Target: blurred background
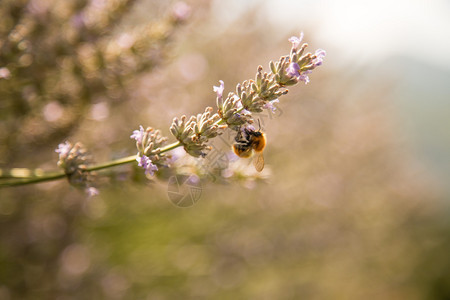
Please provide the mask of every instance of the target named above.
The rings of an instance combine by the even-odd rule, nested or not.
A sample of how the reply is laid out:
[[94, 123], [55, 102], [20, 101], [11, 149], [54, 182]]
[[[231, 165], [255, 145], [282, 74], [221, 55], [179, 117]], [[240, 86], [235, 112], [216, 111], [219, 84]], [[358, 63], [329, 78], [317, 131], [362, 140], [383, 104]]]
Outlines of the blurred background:
[[288, 37], [304, 32], [311, 53], [320, 47], [328, 52], [323, 66], [313, 71], [310, 84], [294, 86], [279, 102], [277, 113], [263, 121], [268, 143], [265, 151], [266, 169], [257, 175], [247, 161], [233, 161], [221, 179], [201, 178], [202, 196], [191, 208], [175, 207], [168, 199], [167, 173], [149, 181], [131, 166], [123, 166], [97, 176], [100, 195], [90, 198], [63, 180], [35, 185], [0, 189], [0, 299], [402, 299], [450, 299], [450, 212], [449, 207], [450, 183], [450, 86], [450, 2], [442, 0], [382, 1], [294, 1], [284, 0], [222, 1], [202, 0], [183, 3], [172, 1], [134, 0], [3, 0], [0, 9], [0, 168], [40, 168], [56, 171], [56, 145], [66, 140], [83, 142], [98, 163], [136, 153], [130, 134], [140, 125], [158, 128], [171, 140], [169, 127], [173, 117], [201, 113], [206, 106], [215, 106], [215, 94], [211, 87], [224, 79], [226, 93], [234, 90], [235, 84], [254, 77], [259, 64], [267, 70], [269, 62], [289, 53]]

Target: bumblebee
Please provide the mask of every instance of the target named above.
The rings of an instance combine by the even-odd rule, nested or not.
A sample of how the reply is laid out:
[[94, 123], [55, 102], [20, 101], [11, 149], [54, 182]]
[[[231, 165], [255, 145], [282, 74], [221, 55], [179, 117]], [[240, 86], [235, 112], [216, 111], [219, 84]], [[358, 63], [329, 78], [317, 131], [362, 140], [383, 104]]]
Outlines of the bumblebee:
[[259, 130], [257, 131], [252, 128], [252, 125], [239, 131], [235, 138], [235, 142], [232, 147], [233, 150], [236, 155], [242, 158], [249, 158], [254, 152], [253, 164], [255, 168], [258, 172], [262, 171], [264, 167], [264, 162], [263, 151], [266, 145], [267, 140], [264, 133]]

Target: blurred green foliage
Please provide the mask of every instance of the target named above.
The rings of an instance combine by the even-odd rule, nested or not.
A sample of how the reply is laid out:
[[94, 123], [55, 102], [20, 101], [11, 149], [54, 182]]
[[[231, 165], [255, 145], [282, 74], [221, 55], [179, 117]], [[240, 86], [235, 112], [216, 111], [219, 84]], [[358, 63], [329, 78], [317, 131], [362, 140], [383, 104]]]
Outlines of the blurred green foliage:
[[[401, 299], [445, 299], [450, 297], [449, 224], [448, 207], [431, 179], [422, 172], [420, 165], [402, 146], [389, 109], [389, 86], [380, 81], [358, 85], [359, 72], [343, 74], [342, 70], [327, 69], [326, 64], [313, 77], [310, 85], [293, 88], [279, 107], [281, 114], [264, 124], [268, 139], [266, 162], [273, 175], [267, 183], [246, 182], [218, 185], [204, 180], [202, 198], [194, 207], [181, 209], [168, 202], [166, 181], [131, 183], [119, 180], [127, 168], [119, 168], [115, 179], [105, 182], [98, 197], [90, 198], [62, 181], [0, 190], [0, 299]], [[208, 33], [208, 2], [193, 8], [195, 15], [178, 47], [168, 43], [177, 26], [163, 2], [137, 2], [133, 11], [130, 1], [3, 1], [1, 8], [1, 65], [11, 72], [9, 78], [0, 79], [1, 115], [1, 162], [2, 166], [54, 167], [57, 155], [51, 153], [61, 140], [68, 137], [87, 143], [99, 159], [134, 153], [133, 143], [128, 137], [138, 124], [159, 127], [166, 132], [173, 116], [196, 113], [215, 101], [211, 86], [223, 78], [227, 92], [236, 83], [253, 76], [257, 65], [284, 54], [287, 44], [267, 46], [264, 28], [247, 28], [252, 13], [237, 22], [230, 31]], [[139, 27], [133, 17], [148, 6], [170, 17], [152, 19], [152, 23]], [[169, 48], [176, 56], [161, 66]], [[79, 13], [89, 17], [79, 25]]]

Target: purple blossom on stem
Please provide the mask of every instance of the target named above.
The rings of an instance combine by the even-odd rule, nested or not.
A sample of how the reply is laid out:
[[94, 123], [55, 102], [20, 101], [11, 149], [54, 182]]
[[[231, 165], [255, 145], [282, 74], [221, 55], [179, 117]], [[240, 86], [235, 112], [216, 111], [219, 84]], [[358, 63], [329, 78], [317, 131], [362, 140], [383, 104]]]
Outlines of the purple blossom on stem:
[[315, 58], [313, 59], [313, 63], [314, 67], [316, 67], [322, 65], [324, 57], [325, 57], [326, 53], [326, 51], [322, 49], [317, 49], [315, 53]]
[[297, 80], [305, 82], [305, 84], [309, 83], [309, 77], [306, 75], [312, 72], [309, 70], [307, 70], [302, 72], [299, 70], [301, 70], [300, 66], [296, 63], [290, 63], [290, 64], [286, 70], [287, 75], [292, 77], [296, 77], [298, 79]]
[[143, 126], [140, 125], [140, 130], [134, 130], [132, 136], [131, 134], [130, 138], [135, 139], [138, 143], [142, 143], [142, 139], [144, 134], [144, 130]]
[[213, 86], [213, 91], [217, 93], [217, 102], [218, 104], [222, 104], [223, 102], [224, 83], [222, 80], [219, 80], [220, 85], [218, 86]]
[[299, 37], [293, 36], [289, 38], [289, 42], [291, 42], [294, 49], [297, 49], [300, 44], [302, 40], [304, 35], [303, 32], [301, 32]]
[[276, 106], [275, 108], [274, 103], [279, 103], [279, 99], [275, 99], [275, 100], [270, 101], [263, 105], [263, 108], [268, 109], [269, 109], [273, 112], [277, 111], [276, 110]]
[[151, 159], [145, 155], [139, 156], [136, 159], [137, 163], [138, 161], [138, 166], [143, 168], [145, 170], [145, 174], [147, 175], [154, 176], [154, 172], [158, 170], [158, 167], [152, 163]]
[[55, 149], [55, 151], [57, 154], [58, 152], [60, 157], [63, 156], [67, 155], [70, 151], [72, 147], [72, 146], [68, 141], [64, 141], [66, 142], [59, 144], [57, 149]]
[[300, 75], [300, 66], [296, 63], [290, 63], [287, 69], [286, 70], [288, 76], [295, 77], [299, 77]]
[[302, 81], [306, 83], [304, 84], [308, 84], [310, 81], [309, 77], [310, 76], [306, 75], [311, 73], [311, 70], [307, 70], [303, 72], [297, 77], [299, 81]]

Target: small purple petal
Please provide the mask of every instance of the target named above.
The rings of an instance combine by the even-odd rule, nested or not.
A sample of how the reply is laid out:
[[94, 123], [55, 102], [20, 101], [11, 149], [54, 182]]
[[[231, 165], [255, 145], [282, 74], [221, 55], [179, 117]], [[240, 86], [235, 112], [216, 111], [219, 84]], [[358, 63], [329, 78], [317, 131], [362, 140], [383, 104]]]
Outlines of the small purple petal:
[[269, 109], [273, 112], [277, 111], [276, 110], [276, 106], [275, 108], [274, 103], [279, 103], [279, 99], [275, 99], [275, 100], [270, 101], [263, 105], [263, 108], [268, 109]]
[[307, 70], [302, 72], [300, 72], [300, 68], [298, 64], [296, 63], [291, 63], [286, 70], [287, 75], [298, 78], [297, 79], [297, 80], [305, 82], [305, 84], [309, 83], [309, 77], [306, 75], [311, 73], [311, 70]]
[[142, 143], [142, 139], [144, 134], [144, 129], [140, 124], [140, 130], [134, 130], [133, 133], [130, 137], [130, 138], [135, 139], [138, 143]]
[[290, 63], [290, 64], [286, 70], [288, 76], [295, 77], [299, 77], [300, 75], [300, 66], [296, 63]]
[[219, 109], [221, 109], [223, 105], [223, 98], [224, 86], [224, 82], [221, 80], [219, 80], [220, 85], [217, 87], [218, 86], [213, 86], [213, 91], [217, 93], [217, 97], [216, 102]]
[[72, 145], [67, 141], [64, 143], [59, 144], [57, 149], [55, 149], [55, 152], [59, 153], [60, 157], [61, 156], [67, 155], [70, 151], [72, 147]]
[[138, 161], [138, 166], [141, 167], [146, 168], [148, 164], [148, 162], [149, 160], [151, 164], [151, 160], [145, 155], [142, 156], [138, 157], [136, 159], [137, 163]]
[[218, 86], [213, 86], [213, 91], [217, 93], [217, 97], [220, 98], [224, 97], [223, 96], [224, 86], [224, 82], [221, 80], [219, 80], [220, 86], [216, 87]]
[[304, 84], [308, 84], [310, 81], [309, 76], [307, 74], [313, 73], [312, 72], [311, 70], [307, 70], [302, 72], [301, 72], [299, 76], [297, 77], [299, 81], [302, 81], [306, 83]]
[[310, 81], [309, 76], [305, 75], [306, 74], [301, 74], [298, 78], [299, 81], [302, 81], [306, 83], [304, 84], [308, 84]]
[[303, 32], [301, 32], [299, 37], [293, 36], [289, 38], [289, 42], [291, 42], [293, 47], [293, 48], [297, 49], [300, 44], [302, 40], [304, 35]]
[[145, 174], [150, 176], [154, 176], [155, 172], [158, 171], [158, 167], [157, 166], [153, 164], [149, 164], [148, 168], [145, 170]]
[[155, 171], [159, 170], [158, 169], [158, 167], [152, 163], [151, 159], [145, 155], [144, 155], [140, 157], [138, 156], [136, 159], [137, 163], [138, 161], [138, 166], [143, 168], [145, 170], [145, 174], [148, 175], [153, 176]]
[[316, 67], [322, 65], [324, 57], [326, 56], [326, 51], [322, 49], [317, 49], [315, 53], [316, 58], [313, 61], [314, 66]]
[[315, 53], [317, 55], [315, 56], [321, 57], [325, 57], [326, 55], [326, 51], [322, 49], [317, 49]]

